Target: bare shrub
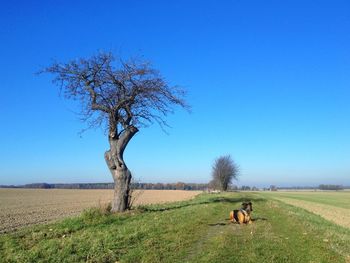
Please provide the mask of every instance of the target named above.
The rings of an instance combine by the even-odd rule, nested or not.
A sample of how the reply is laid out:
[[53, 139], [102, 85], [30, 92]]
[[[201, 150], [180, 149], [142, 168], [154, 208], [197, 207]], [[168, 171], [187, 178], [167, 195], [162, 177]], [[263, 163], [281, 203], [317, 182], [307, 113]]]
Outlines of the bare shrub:
[[237, 166], [232, 159], [230, 155], [225, 155], [227, 156], [222, 156], [216, 159], [212, 167], [212, 180], [210, 184], [213, 188], [218, 189], [222, 191], [226, 191], [228, 187], [228, 186], [232, 181], [233, 179], [237, 179], [238, 173], [238, 168]]

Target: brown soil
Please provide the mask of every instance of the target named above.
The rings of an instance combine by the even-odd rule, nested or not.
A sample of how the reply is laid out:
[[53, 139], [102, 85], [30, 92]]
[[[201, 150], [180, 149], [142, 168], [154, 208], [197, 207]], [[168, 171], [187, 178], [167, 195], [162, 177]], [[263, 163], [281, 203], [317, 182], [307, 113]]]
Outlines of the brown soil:
[[[59, 189], [0, 189], [0, 233], [11, 231], [29, 225], [50, 222], [59, 219], [80, 214], [86, 208], [99, 206], [112, 200], [113, 194], [113, 190], [81, 190]], [[200, 191], [162, 190], [145, 190], [143, 191], [136, 191], [132, 194], [135, 198], [134, 205], [161, 203], [178, 201], [190, 199], [202, 192]]]

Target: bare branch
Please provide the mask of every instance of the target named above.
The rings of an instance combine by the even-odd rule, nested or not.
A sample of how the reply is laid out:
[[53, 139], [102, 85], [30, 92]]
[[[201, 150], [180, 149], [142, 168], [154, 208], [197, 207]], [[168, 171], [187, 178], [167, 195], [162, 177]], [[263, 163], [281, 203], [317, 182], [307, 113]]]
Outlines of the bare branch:
[[159, 124], [162, 128], [167, 127], [166, 121], [164, 117], [173, 112], [173, 106], [178, 106], [190, 110], [184, 99], [186, 94], [184, 90], [177, 86], [170, 86], [160, 74], [149, 62], [132, 59], [125, 61], [119, 59], [117, 61], [111, 53], [100, 53], [88, 59], [73, 60], [67, 63], [54, 63], [40, 72], [43, 73], [50, 73], [55, 76], [53, 82], [59, 86], [63, 92], [64, 96], [75, 100], [80, 100], [82, 107], [81, 113], [83, 121], [89, 121], [89, 127], [99, 126], [104, 125], [109, 130], [109, 134], [118, 135], [117, 127], [120, 125], [125, 129], [130, 126], [134, 126], [138, 128], [149, 125], [155, 122]]

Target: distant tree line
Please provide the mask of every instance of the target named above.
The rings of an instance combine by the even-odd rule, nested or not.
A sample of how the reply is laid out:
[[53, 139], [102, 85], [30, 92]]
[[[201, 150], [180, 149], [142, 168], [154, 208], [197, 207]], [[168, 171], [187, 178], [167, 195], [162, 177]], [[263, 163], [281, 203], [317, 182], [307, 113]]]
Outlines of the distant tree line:
[[345, 188], [341, 185], [337, 185], [325, 184], [321, 184], [320, 186], [319, 184], [319, 189], [322, 190], [342, 190]]
[[79, 183], [63, 184], [59, 184], [39, 183], [31, 183], [33, 184], [17, 185], [0, 185], [0, 188], [19, 188], [40, 189], [113, 189], [114, 184], [112, 183]]
[[278, 187], [279, 190], [339, 190], [350, 189], [350, 186], [335, 185], [331, 184], [322, 184], [317, 187], [306, 186], [302, 186], [284, 187]]
[[179, 182], [175, 183], [133, 183], [131, 187], [135, 189], [145, 189], [164, 190], [205, 190], [208, 188], [208, 184], [190, 183]]
[[[25, 188], [46, 189], [114, 189], [114, 183], [82, 183], [60, 184], [38, 183], [33, 183], [31, 184], [27, 184], [18, 186], [12, 185], [0, 185], [0, 188]], [[179, 182], [175, 183], [142, 183], [136, 182], [138, 183], [131, 183], [131, 189], [142, 189], [146, 190], [150, 189], [157, 190], [204, 190], [208, 188], [208, 184], [190, 183]]]
[[230, 187], [230, 190], [237, 191], [259, 191], [259, 188], [255, 187], [256, 186], [251, 187], [246, 185], [243, 185], [240, 187], [234, 185]]
[[[115, 183], [80, 183], [60, 184], [38, 183], [31, 183], [33, 184], [17, 185], [0, 185], [0, 188], [22, 188], [45, 189], [113, 189]], [[130, 184], [132, 189], [141, 189], [148, 190], [146, 189], [161, 190], [205, 190], [209, 188], [214, 189], [210, 182], [209, 184], [189, 183], [180, 182], [174, 183], [146, 183], [134, 182]], [[267, 191], [286, 190], [318, 190], [337, 190], [350, 189], [350, 186], [334, 185], [326, 184], [322, 184], [317, 187], [304, 186], [282, 187], [277, 187], [272, 185], [268, 188], [262, 188], [262, 190]], [[257, 191], [260, 189], [254, 186], [252, 187], [246, 185], [238, 186], [231, 184], [227, 187], [229, 191]]]
[[[318, 188], [319, 187], [307, 186], [292, 186], [290, 187], [277, 187], [278, 190], [317, 190]], [[268, 187], [267, 190], [269, 190]]]

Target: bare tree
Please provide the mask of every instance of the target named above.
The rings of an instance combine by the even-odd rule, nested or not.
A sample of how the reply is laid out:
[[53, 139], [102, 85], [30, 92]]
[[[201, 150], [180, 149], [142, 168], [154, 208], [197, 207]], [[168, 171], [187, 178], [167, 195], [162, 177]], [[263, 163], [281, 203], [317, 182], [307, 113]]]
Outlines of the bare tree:
[[232, 181], [233, 179], [237, 179], [238, 173], [238, 168], [237, 166], [232, 159], [230, 155], [225, 155], [227, 156], [222, 156], [216, 159], [212, 167], [212, 179], [211, 184], [212, 184], [219, 189], [223, 191], [227, 190], [228, 186]]
[[110, 53], [102, 52], [94, 56], [71, 61], [67, 63], [54, 63], [41, 72], [54, 74], [53, 83], [60, 86], [62, 92], [66, 98], [80, 101], [82, 108], [81, 114], [82, 120], [88, 123], [88, 127], [104, 127], [108, 135], [110, 149], [105, 152], [104, 157], [115, 183], [114, 192], [114, 198], [112, 204], [112, 211], [125, 211], [129, 206], [131, 174], [124, 160], [123, 154], [127, 145], [140, 128], [156, 122], [163, 128], [166, 124], [165, 118], [168, 114], [173, 112], [172, 106], [176, 105], [189, 109], [185, 101], [185, 90], [176, 86], [170, 86], [159, 72], [153, 68], [149, 62], [133, 59], [126, 61], [116, 58]]

